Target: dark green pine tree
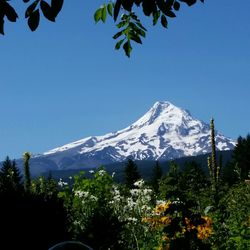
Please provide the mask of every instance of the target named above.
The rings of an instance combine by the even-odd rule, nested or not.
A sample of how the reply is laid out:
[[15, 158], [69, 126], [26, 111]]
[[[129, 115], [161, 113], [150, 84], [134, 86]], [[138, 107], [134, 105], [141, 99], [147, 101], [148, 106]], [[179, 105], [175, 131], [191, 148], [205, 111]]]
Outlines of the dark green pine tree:
[[31, 182], [30, 169], [29, 162], [31, 155], [29, 152], [25, 152], [23, 155], [24, 167], [24, 188], [26, 192], [30, 192], [31, 188]]
[[225, 181], [232, 185], [238, 182], [248, 180], [250, 179], [250, 136], [249, 134], [244, 138], [240, 136], [239, 138], [238, 138], [236, 146], [233, 151], [232, 160], [227, 165], [224, 169], [223, 173], [223, 177]]
[[141, 177], [136, 164], [132, 159], [128, 159], [128, 160], [125, 167], [124, 171], [125, 177], [125, 183], [128, 188], [133, 188], [134, 183], [141, 178]]
[[243, 181], [249, 179], [250, 179], [250, 137], [249, 133], [246, 137], [246, 138], [239, 137], [237, 143], [237, 144], [233, 152], [233, 162], [236, 167], [235, 166], [236, 172], [238, 169], [238, 175], [240, 180]]
[[163, 199], [172, 199], [181, 198], [183, 195], [183, 189], [182, 191], [180, 187], [181, 175], [182, 175], [179, 169], [179, 167], [173, 160], [170, 164], [170, 167], [168, 173], [161, 178], [159, 184], [159, 188], [160, 198]]
[[5, 192], [18, 191], [21, 187], [21, 181], [22, 177], [19, 170], [16, 166], [16, 162], [15, 161], [11, 161], [9, 157], [7, 156], [5, 160], [2, 164], [2, 166], [0, 170], [0, 189], [3, 193], [4, 190]]
[[157, 162], [156, 160], [156, 162], [153, 168], [152, 175], [151, 183], [153, 188], [156, 193], [158, 193], [159, 189], [159, 181], [161, 178], [163, 174], [162, 168], [161, 167], [158, 160]]

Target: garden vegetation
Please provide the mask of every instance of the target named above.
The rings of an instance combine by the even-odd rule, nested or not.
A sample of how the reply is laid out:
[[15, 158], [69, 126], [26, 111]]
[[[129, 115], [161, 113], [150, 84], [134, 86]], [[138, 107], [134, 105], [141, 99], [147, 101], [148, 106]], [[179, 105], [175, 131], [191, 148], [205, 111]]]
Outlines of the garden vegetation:
[[151, 179], [143, 180], [143, 174], [139, 173], [135, 162], [129, 158], [124, 167], [124, 177], [122, 182], [115, 181], [115, 173], [108, 173], [103, 166], [88, 173], [81, 172], [77, 175], [63, 180], [56, 181], [50, 176], [46, 178], [42, 176], [31, 179], [29, 172], [30, 153], [24, 153], [24, 176], [22, 177], [14, 162], [7, 157], [3, 163], [0, 172], [0, 198], [1, 202], [0, 211], [0, 249], [27, 249], [45, 250], [60, 242], [70, 240], [76, 240], [88, 245], [94, 249], [122, 249], [159, 250], [174, 249], [178, 250], [215, 249], [230, 249], [243, 250], [250, 249], [250, 186], [249, 182], [250, 136], [244, 138], [240, 137], [234, 150], [232, 160], [224, 166], [215, 156], [216, 152], [213, 149], [208, 162], [209, 175], [195, 161], [187, 162], [184, 169], [180, 170], [179, 166], [173, 161], [168, 172], [163, 174], [161, 163], [157, 162], [152, 168]]

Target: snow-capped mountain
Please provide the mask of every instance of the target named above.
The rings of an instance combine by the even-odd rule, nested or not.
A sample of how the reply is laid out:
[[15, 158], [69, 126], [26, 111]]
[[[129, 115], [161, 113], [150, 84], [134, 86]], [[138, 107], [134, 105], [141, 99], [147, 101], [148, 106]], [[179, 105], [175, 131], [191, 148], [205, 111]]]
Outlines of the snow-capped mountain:
[[[103, 164], [107, 164], [115, 162], [123, 161], [130, 157], [136, 160], [166, 160], [207, 153], [211, 151], [210, 138], [210, 129], [209, 125], [199, 120], [193, 118], [189, 112], [181, 108], [175, 106], [169, 102], [165, 101], [163, 102], [156, 102], [150, 110], [138, 120], [127, 128], [101, 136], [93, 136], [82, 139], [51, 150], [33, 158], [33, 164], [36, 164], [36, 168], [51, 169], [65, 169], [91, 167], [95, 167]], [[235, 145], [234, 141], [216, 132], [216, 146], [218, 150], [228, 150], [233, 149]]]

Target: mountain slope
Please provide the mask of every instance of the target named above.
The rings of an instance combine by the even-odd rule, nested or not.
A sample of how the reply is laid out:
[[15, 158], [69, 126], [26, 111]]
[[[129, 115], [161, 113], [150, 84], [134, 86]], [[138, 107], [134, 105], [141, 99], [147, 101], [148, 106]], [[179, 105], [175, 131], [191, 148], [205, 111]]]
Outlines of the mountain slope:
[[[101, 164], [109, 164], [115, 162], [120, 162], [125, 160], [130, 157], [136, 160], [168, 160], [188, 156], [193, 156], [210, 152], [210, 129], [208, 124], [193, 118], [189, 112], [175, 106], [171, 102], [156, 102], [150, 110], [138, 120], [130, 126], [116, 132], [107, 134], [103, 136], [96, 136], [88, 137], [83, 139], [51, 150], [39, 156], [35, 156], [32, 160], [32, 164], [39, 172], [42, 168], [51, 169], [70, 169], [88, 167], [95, 167]], [[216, 132], [216, 140], [217, 150], [229, 150], [233, 149], [235, 145], [234, 141]]]

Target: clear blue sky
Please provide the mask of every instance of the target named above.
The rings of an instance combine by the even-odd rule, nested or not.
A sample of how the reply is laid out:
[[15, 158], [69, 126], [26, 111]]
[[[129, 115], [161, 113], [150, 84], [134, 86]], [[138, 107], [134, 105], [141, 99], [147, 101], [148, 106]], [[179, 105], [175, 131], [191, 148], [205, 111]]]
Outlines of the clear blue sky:
[[[207, 0], [205, 4], [197, 4], [193, 8], [183, 7], [176, 18], [170, 21], [168, 30], [164, 30], [160, 25], [154, 27], [147, 21], [148, 34], [142, 46], [135, 46], [131, 59], [126, 58], [122, 51], [115, 51], [112, 36], [116, 30], [111, 20], [105, 25], [94, 23], [93, 12], [105, 1], [67, 1], [55, 24], [43, 20], [35, 34], [29, 31], [21, 11], [18, 23], [5, 25], [6, 35], [0, 37], [1, 64], [0, 69], [0, 160], [8, 155], [12, 158], [18, 158], [26, 151], [36, 154], [91, 135], [99, 135], [121, 129], [129, 125], [140, 117], [157, 101], [167, 100], [178, 106], [189, 110], [194, 117], [208, 122], [212, 116], [215, 118], [216, 128], [225, 135], [235, 139], [240, 135], [245, 136], [250, 130], [250, 0], [242, 0], [236, 5], [234, 0], [212, 1]], [[17, 0], [12, 2], [23, 12], [22, 1]]]

